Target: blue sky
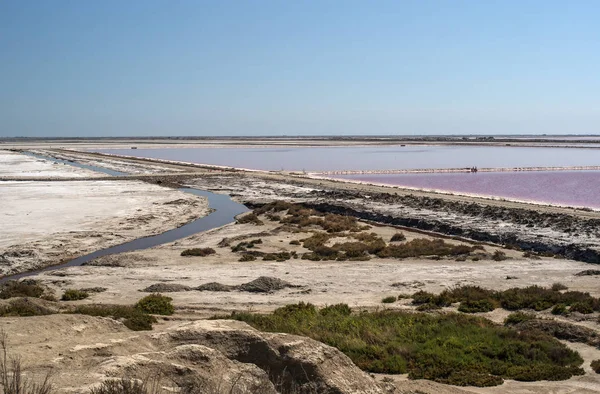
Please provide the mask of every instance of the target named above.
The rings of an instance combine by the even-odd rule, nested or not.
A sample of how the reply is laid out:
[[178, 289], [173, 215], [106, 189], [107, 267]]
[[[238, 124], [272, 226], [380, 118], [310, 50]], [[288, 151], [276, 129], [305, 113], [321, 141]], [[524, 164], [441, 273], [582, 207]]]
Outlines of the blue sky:
[[0, 136], [248, 135], [383, 134], [600, 134], [600, 1], [475, 0], [361, 1], [344, 0], [257, 1], [51, 0], [5, 0], [0, 3]]

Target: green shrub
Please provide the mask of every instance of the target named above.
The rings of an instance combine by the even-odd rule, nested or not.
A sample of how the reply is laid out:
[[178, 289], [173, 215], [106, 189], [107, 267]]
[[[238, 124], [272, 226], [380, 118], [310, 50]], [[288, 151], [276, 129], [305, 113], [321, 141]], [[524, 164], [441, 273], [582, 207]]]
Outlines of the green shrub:
[[253, 256], [255, 255], [245, 253], [245, 254], [242, 255], [238, 261], [243, 262], [254, 261], [256, 260], [256, 256]]
[[396, 232], [391, 238], [390, 242], [397, 242], [404, 241], [406, 240], [406, 236], [402, 233], [400, 232]]
[[237, 223], [239, 224], [243, 224], [250, 223], [256, 225], [262, 225], [263, 223], [258, 217], [255, 213], [249, 213], [237, 219]]
[[593, 360], [590, 365], [592, 369], [593, 369], [595, 373], [600, 374], [600, 359], [596, 360]]
[[76, 308], [73, 313], [93, 316], [108, 317], [118, 320], [122, 320], [124, 325], [133, 331], [152, 330], [152, 323], [156, 323], [156, 319], [152, 316], [132, 306], [112, 305], [81, 305]]
[[173, 314], [174, 308], [171, 302], [173, 298], [156, 293], [147, 296], [141, 299], [136, 303], [135, 308], [143, 312], [148, 314], [169, 315]]
[[0, 316], [4, 317], [11, 316], [37, 316], [48, 315], [56, 313], [50, 309], [38, 304], [27, 298], [21, 298], [10, 301], [8, 305], [0, 307]]
[[594, 312], [593, 306], [589, 303], [583, 302], [577, 302], [573, 304], [569, 307], [569, 312], [578, 312], [584, 314], [590, 314]]
[[561, 315], [565, 316], [568, 315], [569, 311], [568, 310], [564, 304], [558, 304], [554, 306], [551, 312], [552, 314], [557, 315]]
[[298, 240], [292, 240], [288, 243], [291, 245], [301, 245], [300, 241]]
[[561, 283], [554, 283], [551, 287], [552, 290], [555, 291], [567, 290], [568, 288], [568, 287]]
[[187, 249], [181, 252], [181, 256], [194, 256], [203, 257], [217, 253], [214, 249], [210, 248], [193, 248], [191, 249]]
[[386, 296], [388, 297], [384, 297], [381, 301], [383, 303], [393, 303], [397, 301], [397, 298], [394, 296]]
[[350, 307], [346, 304], [334, 304], [336, 305], [327, 306], [319, 310], [319, 313], [324, 316], [331, 315], [347, 316], [351, 315], [352, 311]]
[[484, 299], [481, 300], [469, 300], [461, 302], [458, 309], [460, 312], [467, 313], [472, 313], [487, 312], [492, 311], [496, 308], [494, 300]]
[[372, 373], [403, 374], [407, 372], [412, 379], [428, 379], [449, 384], [487, 386], [501, 384], [504, 378], [527, 380], [532, 379], [566, 379], [581, 372], [580, 366], [583, 361], [579, 355], [554, 338], [536, 331], [516, 330], [496, 325], [487, 319], [454, 313], [444, 314], [411, 313], [389, 310], [370, 312], [351, 313], [348, 307], [331, 307], [325, 312], [317, 311], [312, 304], [296, 304], [277, 309], [271, 314], [234, 313], [228, 317], [246, 322], [257, 329], [270, 332], [281, 332], [307, 336], [337, 348], [349, 357], [359, 368]]
[[535, 319], [535, 315], [534, 315], [530, 313], [516, 312], [509, 315], [508, 315], [504, 322], [505, 325], [514, 325], [531, 320]]
[[36, 280], [27, 279], [20, 281], [10, 280], [0, 286], [0, 299], [7, 299], [15, 297], [27, 297], [40, 298], [44, 293], [44, 287], [40, 285]]
[[427, 303], [421, 304], [417, 306], [416, 310], [422, 312], [427, 312], [441, 309], [441, 306], [433, 302], [431, 302]]
[[81, 300], [89, 297], [89, 293], [80, 290], [74, 289], [66, 289], [64, 293], [61, 298], [62, 301], [68, 301]]

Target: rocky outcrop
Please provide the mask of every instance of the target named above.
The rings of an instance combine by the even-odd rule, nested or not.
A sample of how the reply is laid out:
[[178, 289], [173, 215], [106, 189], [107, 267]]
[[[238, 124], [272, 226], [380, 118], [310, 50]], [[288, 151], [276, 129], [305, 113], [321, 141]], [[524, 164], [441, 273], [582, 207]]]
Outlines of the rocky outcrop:
[[285, 334], [259, 332], [243, 322], [228, 320], [203, 320], [176, 324], [158, 331], [146, 332], [132, 332], [112, 319], [70, 314], [8, 319], [1, 322], [0, 327], [8, 333], [11, 348], [9, 353], [23, 356], [24, 365], [41, 376], [43, 371], [52, 370], [52, 384], [56, 393], [90, 393], [90, 389], [106, 382], [142, 382], [148, 393], [178, 392], [182, 394], [365, 394], [379, 394], [397, 392], [388, 384], [377, 381], [354, 365], [349, 358], [336, 349], [309, 338]]
[[270, 379], [280, 392], [336, 394], [351, 393], [384, 393], [383, 389], [368, 375], [356, 367], [347, 356], [334, 348], [308, 338], [285, 334], [260, 332], [241, 322], [222, 320], [203, 320], [182, 325], [154, 337], [165, 346], [201, 345], [218, 351], [228, 359], [257, 366], [262, 370], [268, 372]]

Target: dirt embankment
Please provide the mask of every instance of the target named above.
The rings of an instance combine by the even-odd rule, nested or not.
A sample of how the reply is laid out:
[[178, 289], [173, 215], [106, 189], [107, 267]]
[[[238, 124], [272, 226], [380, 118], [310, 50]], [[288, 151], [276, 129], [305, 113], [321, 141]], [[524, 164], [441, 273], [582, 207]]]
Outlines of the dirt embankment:
[[600, 263], [600, 218], [594, 213], [573, 211], [528, 205], [489, 203], [481, 199], [459, 199], [417, 195], [390, 188], [385, 192], [373, 190], [356, 185], [353, 190], [337, 187], [332, 183], [315, 184], [296, 179], [288, 181], [268, 179], [255, 175], [216, 175], [193, 180], [193, 185], [206, 189], [228, 193], [250, 206], [281, 198], [303, 202], [319, 210], [326, 212], [346, 214], [381, 223], [409, 227], [477, 240], [515, 246], [527, 251], [550, 254], [590, 263]]

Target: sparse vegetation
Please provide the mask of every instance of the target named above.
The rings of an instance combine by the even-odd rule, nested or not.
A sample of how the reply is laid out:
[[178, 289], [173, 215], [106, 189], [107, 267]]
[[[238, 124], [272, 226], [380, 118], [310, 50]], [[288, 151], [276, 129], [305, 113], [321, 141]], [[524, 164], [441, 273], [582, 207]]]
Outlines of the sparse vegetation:
[[556, 282], [558, 283], [553, 283], [552, 287], [551, 285], [551, 290], [556, 291], [568, 290], [568, 288], [566, 285]]
[[18, 298], [20, 299], [11, 300], [8, 305], [4, 306], [0, 308], [0, 316], [21, 316], [25, 317], [30, 316], [38, 316], [47, 315], [55, 313], [54, 311], [35, 302], [28, 298]]
[[249, 223], [257, 225], [261, 225], [264, 224], [258, 217], [255, 213], [250, 213], [242, 216], [237, 219], [237, 223], [240, 224], [244, 224]]
[[8, 345], [8, 335], [2, 330], [0, 333], [0, 384], [3, 394], [49, 394], [53, 392], [53, 387], [51, 381], [51, 372], [50, 370], [40, 382], [30, 379], [24, 372], [20, 358], [9, 354]]
[[535, 319], [535, 315], [531, 313], [515, 312], [516, 313], [511, 313], [504, 321], [505, 325], [514, 325]]
[[89, 293], [86, 292], [81, 290], [73, 289], [66, 289], [61, 298], [62, 301], [68, 301], [81, 300], [89, 297]]
[[242, 255], [238, 261], [243, 262], [255, 261], [257, 259], [256, 256], [255, 256], [251, 254], [246, 253]]
[[0, 299], [7, 299], [15, 297], [29, 297], [40, 298], [44, 294], [45, 288], [39, 284], [39, 282], [30, 279], [26, 279], [21, 281], [10, 280], [3, 284], [0, 288]]
[[397, 298], [394, 296], [386, 296], [388, 297], [384, 297], [381, 301], [383, 303], [393, 303], [397, 301]]
[[76, 307], [73, 313], [92, 316], [109, 317], [118, 320], [122, 320], [123, 324], [130, 329], [135, 331], [150, 330], [152, 329], [152, 323], [156, 323], [156, 319], [151, 315], [139, 309], [132, 306], [114, 305], [81, 305]]
[[187, 249], [181, 252], [181, 256], [194, 256], [203, 257], [214, 254], [217, 252], [212, 248], [193, 248], [191, 249]]
[[531, 286], [523, 288], [513, 288], [502, 291], [494, 291], [475, 286], [463, 286], [443, 291], [438, 295], [422, 291], [413, 294], [413, 305], [431, 303], [440, 306], [446, 306], [460, 301], [459, 311], [469, 313], [491, 311], [498, 307], [514, 311], [525, 309], [532, 309], [536, 311], [544, 310], [560, 304], [564, 306], [571, 306], [570, 311], [576, 311], [582, 313], [589, 313], [600, 310], [600, 300], [591, 296], [590, 294], [577, 291], [569, 291], [563, 292], [538, 286]]
[[[229, 317], [244, 321], [258, 329], [271, 332], [283, 332], [307, 336], [336, 347], [350, 357], [355, 364], [364, 370], [376, 373], [408, 373], [411, 379], [429, 379], [448, 384], [485, 386], [501, 384], [504, 378], [520, 380], [550, 380], [565, 379], [583, 372], [579, 367], [583, 361], [579, 355], [555, 339], [545, 334], [513, 330], [496, 325], [488, 320], [461, 314], [449, 314], [437, 315], [418, 313], [407, 313], [389, 310], [374, 312], [349, 313], [351, 308], [338, 306], [326, 308], [320, 311], [311, 304], [300, 303], [280, 308], [268, 315], [245, 313], [234, 313]], [[472, 349], [486, 349], [473, 353]]]
[[475, 247], [464, 245], [455, 245], [447, 243], [441, 239], [414, 239], [403, 244], [393, 245], [389, 245], [377, 253], [378, 256], [384, 258], [403, 258], [427, 256], [454, 256], [468, 254], [475, 250]]
[[399, 242], [404, 241], [406, 240], [406, 236], [402, 233], [400, 232], [396, 232], [391, 238], [390, 242]]
[[595, 373], [600, 374], [600, 359], [596, 360], [593, 360], [590, 364], [590, 365], [592, 369]]
[[498, 250], [496, 250], [492, 255], [492, 259], [495, 261], [502, 261], [507, 259], [506, 253], [502, 251]]
[[569, 314], [569, 312], [567, 308], [564, 304], [558, 304], [554, 306], [551, 312], [552, 314], [556, 315], [560, 315], [565, 316]]
[[174, 313], [174, 308], [171, 302], [173, 298], [166, 296], [162, 295], [158, 293], [154, 293], [147, 296], [141, 299], [136, 303], [135, 308], [145, 313], [149, 314], [166, 315], [170, 315]]

